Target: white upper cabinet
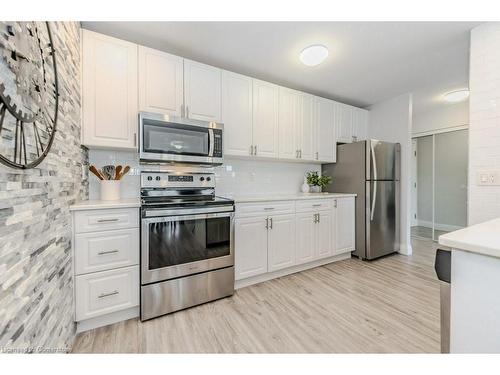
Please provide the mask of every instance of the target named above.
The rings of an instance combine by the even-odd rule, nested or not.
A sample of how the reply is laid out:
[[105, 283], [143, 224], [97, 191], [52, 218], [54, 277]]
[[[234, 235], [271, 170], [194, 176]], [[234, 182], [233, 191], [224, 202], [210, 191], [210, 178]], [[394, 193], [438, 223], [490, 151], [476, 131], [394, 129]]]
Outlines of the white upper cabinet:
[[279, 87], [279, 158], [286, 159], [294, 159], [299, 158], [299, 147], [297, 143], [300, 130], [300, 120], [301, 110], [300, 106], [302, 98], [300, 92], [282, 87]]
[[[315, 131], [315, 97], [311, 95], [303, 93], [301, 96], [301, 102], [300, 125], [298, 131], [298, 138], [299, 157], [304, 160], [314, 160], [315, 158], [316, 147], [317, 143]], [[334, 147], [334, 143], [333, 139], [329, 139], [330, 147]]]
[[216, 68], [211, 66], [184, 59], [184, 97], [185, 112], [184, 116], [192, 119], [221, 122], [221, 69]]
[[253, 99], [252, 95], [253, 89], [253, 82], [252, 78], [226, 71], [222, 71], [222, 121], [224, 125], [224, 151], [226, 155], [246, 156], [251, 155], [252, 137], [252, 105]]
[[353, 114], [352, 107], [348, 105], [341, 103], [335, 103], [335, 119], [337, 135], [337, 142], [346, 143], [352, 142], [352, 120]]
[[86, 30], [82, 30], [82, 75], [83, 117], [82, 144], [90, 148], [137, 149], [137, 126], [138, 120], [137, 45]]
[[139, 46], [138, 52], [139, 82], [139, 107], [140, 111], [160, 113], [176, 116], [182, 116], [183, 97], [183, 58], [160, 51], [141, 46]]
[[315, 96], [315, 117], [316, 151], [314, 158], [316, 160], [326, 162], [336, 162], [336, 142], [335, 105], [333, 101]]
[[278, 122], [279, 94], [279, 86], [270, 83], [253, 79], [253, 143], [255, 156], [264, 157], [277, 158], [279, 145], [278, 138], [279, 129]]
[[362, 141], [368, 139], [368, 129], [369, 115], [369, 111], [364, 109], [358, 108], [353, 108], [352, 111], [353, 116], [352, 117], [352, 142], [358, 141]]

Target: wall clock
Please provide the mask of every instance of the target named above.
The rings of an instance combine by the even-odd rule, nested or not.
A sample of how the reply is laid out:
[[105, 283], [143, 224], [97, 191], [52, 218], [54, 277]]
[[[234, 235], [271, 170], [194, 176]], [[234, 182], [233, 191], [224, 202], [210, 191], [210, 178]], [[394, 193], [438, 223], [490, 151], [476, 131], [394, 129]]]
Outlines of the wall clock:
[[32, 168], [40, 164], [47, 155], [53, 143], [57, 122], [59, 101], [56, 57], [49, 22], [0, 22], [0, 162], [10, 167], [23, 169]]

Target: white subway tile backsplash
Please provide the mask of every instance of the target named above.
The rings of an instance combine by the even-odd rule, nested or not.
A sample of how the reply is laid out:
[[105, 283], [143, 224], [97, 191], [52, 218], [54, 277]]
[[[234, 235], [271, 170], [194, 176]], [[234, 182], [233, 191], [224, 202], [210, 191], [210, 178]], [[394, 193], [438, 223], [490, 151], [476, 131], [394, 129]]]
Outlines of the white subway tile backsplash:
[[[212, 169], [216, 175], [216, 194], [220, 196], [234, 197], [240, 195], [279, 194], [289, 194], [299, 192], [305, 175], [308, 171], [321, 171], [320, 165], [314, 164], [259, 160], [245, 160], [226, 157], [224, 165]], [[99, 168], [107, 164], [116, 165], [130, 165], [132, 171], [123, 178], [121, 186], [121, 198], [134, 198], [140, 196], [140, 170], [169, 170], [177, 168], [166, 166], [161, 167], [153, 165], [144, 166], [140, 165], [137, 153], [131, 152], [94, 150], [89, 150], [89, 163]], [[89, 182], [89, 199], [99, 199], [100, 193], [99, 180], [91, 174]]]

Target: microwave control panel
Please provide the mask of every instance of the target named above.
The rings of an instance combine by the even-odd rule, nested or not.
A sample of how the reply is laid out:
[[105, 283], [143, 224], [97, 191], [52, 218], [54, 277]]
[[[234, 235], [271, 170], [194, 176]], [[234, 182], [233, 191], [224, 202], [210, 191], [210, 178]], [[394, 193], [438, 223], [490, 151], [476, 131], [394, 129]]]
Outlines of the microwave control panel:
[[222, 157], [223, 153], [222, 133], [222, 129], [213, 129], [214, 139], [213, 157]]

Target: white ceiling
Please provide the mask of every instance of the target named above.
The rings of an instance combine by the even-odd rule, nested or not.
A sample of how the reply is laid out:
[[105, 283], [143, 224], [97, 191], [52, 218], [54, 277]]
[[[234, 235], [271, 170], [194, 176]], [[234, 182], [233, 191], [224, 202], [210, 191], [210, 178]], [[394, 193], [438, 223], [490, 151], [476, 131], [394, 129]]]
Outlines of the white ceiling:
[[[444, 92], [468, 86], [469, 32], [478, 22], [82, 22], [82, 27], [233, 71], [355, 105], [364, 107], [407, 92], [414, 92], [414, 112], [426, 111], [444, 105], [439, 96]], [[306, 67], [298, 61], [299, 51], [311, 44], [325, 44], [331, 53], [324, 63], [316, 67]]]

